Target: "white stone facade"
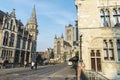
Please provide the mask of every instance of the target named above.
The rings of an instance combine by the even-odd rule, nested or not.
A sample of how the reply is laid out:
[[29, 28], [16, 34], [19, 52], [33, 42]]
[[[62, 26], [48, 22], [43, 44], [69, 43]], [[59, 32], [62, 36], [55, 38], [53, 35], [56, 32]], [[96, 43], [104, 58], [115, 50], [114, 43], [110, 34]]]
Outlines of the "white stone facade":
[[[78, 22], [79, 36], [82, 35], [82, 54], [83, 62], [84, 60], [86, 70], [94, 70], [100, 73], [110, 79], [116, 79], [120, 78], [120, 54], [119, 47], [120, 41], [119, 43], [120, 37], [120, 24], [119, 26], [120, 18], [120, 1], [118, 0], [75, 0], [75, 3], [77, 7], [78, 15]], [[116, 12], [117, 10], [117, 14]]]

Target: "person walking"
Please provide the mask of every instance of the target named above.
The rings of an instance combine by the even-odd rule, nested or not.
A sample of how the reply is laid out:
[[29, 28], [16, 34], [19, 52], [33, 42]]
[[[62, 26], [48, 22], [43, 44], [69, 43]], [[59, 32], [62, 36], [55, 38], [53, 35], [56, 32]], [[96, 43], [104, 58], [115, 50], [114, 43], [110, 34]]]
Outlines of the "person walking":
[[81, 73], [85, 71], [85, 64], [83, 63], [83, 59], [82, 61], [78, 61], [78, 65], [77, 72], [77, 80], [81, 80], [81, 76], [82, 78]]
[[25, 69], [27, 66], [27, 61], [25, 60], [24, 65]]
[[37, 69], [37, 60], [35, 63], [35, 69]]
[[35, 62], [34, 64], [33, 60], [31, 64], [31, 69], [34, 69]]
[[4, 68], [5, 64], [3, 59], [2, 62], [2, 68]]

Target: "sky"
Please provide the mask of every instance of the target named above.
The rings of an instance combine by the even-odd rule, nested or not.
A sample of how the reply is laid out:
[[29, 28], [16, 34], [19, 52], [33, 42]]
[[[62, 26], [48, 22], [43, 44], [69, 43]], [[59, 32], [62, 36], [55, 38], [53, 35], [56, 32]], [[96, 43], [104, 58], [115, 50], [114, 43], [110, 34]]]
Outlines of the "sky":
[[48, 48], [54, 48], [54, 38], [56, 34], [58, 36], [56, 37], [61, 37], [62, 33], [63, 34], [65, 38], [65, 26], [69, 25], [70, 24], [75, 25], [75, 21], [77, 18], [77, 13], [74, 0], [4, 0], [0, 1], [0, 10], [1, 10], [5, 12], [11, 13], [12, 10], [15, 9], [16, 17], [19, 21], [19, 18], [25, 26], [30, 17], [31, 16], [34, 5], [35, 5], [37, 18], [39, 34], [38, 33], [37, 46], [37, 51], [44, 51]]

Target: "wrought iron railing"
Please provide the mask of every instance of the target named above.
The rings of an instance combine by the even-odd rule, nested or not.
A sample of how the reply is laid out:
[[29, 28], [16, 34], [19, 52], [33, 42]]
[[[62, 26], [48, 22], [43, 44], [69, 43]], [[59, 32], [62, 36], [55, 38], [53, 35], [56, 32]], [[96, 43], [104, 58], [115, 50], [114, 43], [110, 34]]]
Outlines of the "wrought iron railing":
[[90, 80], [111, 80], [109, 79], [97, 72], [90, 70], [86, 70], [85, 74], [86, 72], [86, 74], [89, 79]]

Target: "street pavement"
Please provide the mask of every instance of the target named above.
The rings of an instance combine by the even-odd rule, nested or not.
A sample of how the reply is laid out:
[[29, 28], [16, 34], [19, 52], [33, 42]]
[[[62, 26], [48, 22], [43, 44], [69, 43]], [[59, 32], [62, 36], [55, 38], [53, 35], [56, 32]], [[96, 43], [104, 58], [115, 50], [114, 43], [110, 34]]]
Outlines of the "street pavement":
[[31, 70], [30, 67], [26, 68], [23, 67], [19, 68], [3, 69], [0, 70], [0, 80], [76, 80], [75, 70], [70, 67], [72, 66], [68, 66], [64, 63], [65, 64], [50, 65], [43, 66], [39, 66], [37, 70]]

